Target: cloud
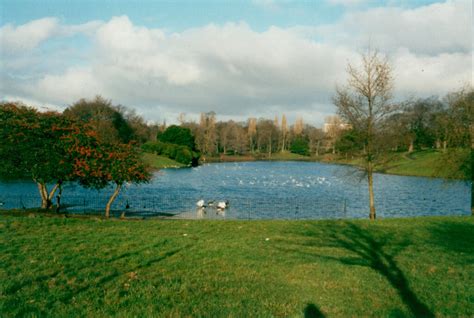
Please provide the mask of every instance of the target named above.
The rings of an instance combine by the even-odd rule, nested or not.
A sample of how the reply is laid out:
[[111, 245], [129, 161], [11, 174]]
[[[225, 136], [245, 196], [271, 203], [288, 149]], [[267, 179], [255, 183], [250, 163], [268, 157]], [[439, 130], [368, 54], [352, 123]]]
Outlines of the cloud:
[[423, 96], [436, 95], [440, 96], [446, 92], [455, 90], [460, 88], [467, 84], [472, 83], [472, 54], [460, 52], [456, 53], [445, 53], [434, 56], [422, 55], [417, 55], [405, 49], [401, 49], [391, 58], [394, 68], [394, 75], [396, 79], [396, 91], [404, 95], [425, 95]]
[[369, 1], [367, 0], [326, 0], [329, 4], [334, 5], [353, 6], [355, 6], [366, 3]]
[[327, 41], [335, 43], [346, 43], [352, 46], [366, 46], [370, 44], [390, 52], [403, 47], [419, 54], [437, 54], [447, 52], [470, 52], [472, 48], [471, 38], [472, 22], [472, 4], [465, 0], [453, 0], [442, 3], [436, 3], [411, 9], [407, 9], [396, 7], [380, 7], [362, 11], [351, 11], [345, 14], [342, 20], [337, 23], [316, 28], [315, 34]]
[[30, 50], [36, 47], [41, 43], [53, 35], [58, 25], [58, 19], [49, 17], [44, 19], [35, 20], [17, 27], [10, 24], [8, 24], [0, 28], [0, 43], [2, 44], [3, 50], [10, 51]]
[[[22, 52], [6, 59], [2, 73], [3, 95], [13, 96], [64, 107], [83, 97], [89, 98], [99, 94], [116, 102], [135, 108], [149, 120], [167, 119], [174, 120], [180, 112], [186, 112], [190, 118], [197, 118], [199, 113], [213, 110], [223, 118], [242, 119], [249, 116], [263, 116], [272, 117], [276, 114], [286, 113], [289, 119], [303, 113], [310, 122], [321, 124], [325, 116], [335, 111], [330, 98], [337, 83], [344, 83], [346, 79], [346, 65], [359, 59], [358, 51], [366, 31], [380, 22], [379, 15], [387, 19], [386, 34], [376, 29], [371, 35], [374, 42], [384, 43], [382, 50], [387, 53], [394, 67], [396, 93], [398, 97], [410, 95], [420, 96], [439, 95], [458, 88], [470, 81], [472, 74], [472, 50], [463, 43], [467, 33], [458, 36], [457, 30], [465, 24], [464, 1], [448, 1], [444, 3], [413, 9], [381, 8], [349, 13], [337, 23], [323, 27], [305, 26], [289, 28], [271, 27], [264, 31], [256, 31], [244, 22], [219, 25], [211, 24], [174, 33], [161, 29], [136, 25], [126, 16], [115, 17], [106, 22], [94, 21], [76, 26], [57, 24], [53, 33], [65, 37], [75, 34], [89, 35], [88, 50], [83, 56], [74, 55], [74, 48], [66, 55], [48, 51], [36, 50], [28, 56]], [[29, 71], [28, 61], [41, 65], [33, 75]], [[63, 61], [49, 68], [50, 59]], [[364, 23], [356, 24], [357, 18], [364, 18]], [[400, 22], [394, 16], [394, 12], [400, 13]], [[397, 34], [400, 30], [406, 33], [404, 38]], [[321, 35], [323, 30], [334, 32]], [[430, 34], [432, 39], [423, 39]]]
[[69, 37], [78, 34], [93, 36], [98, 27], [103, 23], [100, 21], [90, 21], [84, 24], [72, 25], [62, 25], [57, 17], [48, 17], [40, 19], [34, 20], [25, 24], [17, 26], [10, 24], [6, 24], [0, 28], [0, 41], [3, 54], [17, 54], [23, 51], [28, 51], [38, 47], [44, 42], [54, 37]]

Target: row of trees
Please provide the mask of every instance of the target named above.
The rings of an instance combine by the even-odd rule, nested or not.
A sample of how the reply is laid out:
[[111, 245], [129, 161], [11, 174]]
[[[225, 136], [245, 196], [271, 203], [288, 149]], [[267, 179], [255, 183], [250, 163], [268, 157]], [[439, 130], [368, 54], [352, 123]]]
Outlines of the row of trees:
[[226, 121], [217, 121], [215, 112], [201, 113], [199, 123], [192, 121], [186, 121], [184, 115], [180, 116], [180, 126], [189, 129], [195, 137], [195, 145], [197, 150], [205, 157], [217, 156], [221, 154], [228, 155], [243, 155], [248, 154], [266, 156], [270, 156], [274, 153], [289, 151], [305, 155], [318, 154], [321, 152], [325, 136], [322, 130], [310, 125], [305, 125], [301, 118], [297, 119], [293, 126], [289, 126], [285, 115], [283, 114], [280, 121], [277, 115], [274, 120], [262, 118], [250, 118], [245, 122], [237, 122], [232, 120]]
[[[0, 104], [0, 158], [0, 179], [31, 179], [37, 184], [42, 203], [41, 207], [49, 210], [52, 206], [53, 198], [57, 193], [57, 209], [59, 210], [63, 183], [69, 181], [74, 181], [88, 188], [101, 189], [113, 184], [114, 191], [105, 208], [105, 216], [109, 218], [111, 206], [125, 182], [138, 183], [149, 181], [150, 174], [141, 160], [140, 153], [131, 137], [135, 131], [113, 107], [90, 107], [89, 111], [98, 113], [103, 117], [99, 120], [95, 117], [87, 117], [83, 101], [73, 105], [62, 114], [54, 112], [41, 113], [32, 108], [14, 103], [4, 103]], [[114, 125], [114, 129], [110, 127], [104, 128], [108, 125]], [[47, 188], [52, 184], [52, 188]]]

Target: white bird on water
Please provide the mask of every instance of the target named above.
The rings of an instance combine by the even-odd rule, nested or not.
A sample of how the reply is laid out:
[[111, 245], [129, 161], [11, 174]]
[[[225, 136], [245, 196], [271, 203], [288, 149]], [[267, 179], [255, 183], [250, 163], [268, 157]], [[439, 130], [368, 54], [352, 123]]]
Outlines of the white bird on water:
[[199, 199], [201, 200], [197, 201], [196, 205], [198, 208], [202, 208], [205, 207], [205, 201], [203, 199]]
[[227, 208], [229, 205], [229, 201], [225, 200], [227, 201], [224, 201], [218, 202], [217, 207], [219, 210], [223, 210]]

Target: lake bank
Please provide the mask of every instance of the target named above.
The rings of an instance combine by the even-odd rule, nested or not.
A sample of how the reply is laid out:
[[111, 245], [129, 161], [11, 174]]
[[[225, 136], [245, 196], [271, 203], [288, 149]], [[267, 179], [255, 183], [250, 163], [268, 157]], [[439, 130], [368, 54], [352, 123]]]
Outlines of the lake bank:
[[30, 315], [49, 316], [210, 316], [218, 317], [237, 316], [303, 316], [306, 311], [318, 311], [327, 316], [416, 316], [434, 314], [440, 316], [472, 316], [474, 312], [474, 291], [468, 283], [474, 279], [474, 271], [472, 267], [474, 219], [470, 217], [437, 217], [367, 221], [230, 221], [222, 222], [174, 220], [124, 221], [109, 222], [98, 219], [31, 218], [0, 215], [0, 238], [3, 244], [0, 277], [0, 310], [5, 317]]
[[[119, 214], [123, 211], [129, 216], [151, 217], [162, 213], [177, 214], [187, 214], [194, 218], [245, 219], [344, 219], [365, 218], [367, 213], [368, 191], [363, 173], [351, 166], [299, 161], [254, 161], [250, 162], [231, 162], [207, 164], [187, 169], [165, 169], [155, 172], [149, 183], [140, 185], [126, 185], [111, 207]], [[470, 187], [466, 182], [419, 177], [396, 176], [376, 173], [374, 176], [377, 213], [381, 217], [398, 217], [446, 215], [465, 215], [469, 213], [469, 201]], [[63, 185], [62, 205], [71, 213], [82, 213], [93, 210], [102, 211], [114, 189], [110, 188], [99, 191], [85, 189], [76, 183], [68, 183]], [[3, 209], [38, 208], [38, 196], [36, 184], [29, 182], [16, 182], [4, 183], [0, 182], [0, 201], [4, 202]], [[202, 199], [206, 202], [230, 201], [230, 206], [224, 212], [210, 208], [197, 211], [195, 203]]]
[[[394, 175], [452, 179], [454, 177], [441, 170], [439, 161], [442, 153], [434, 150], [425, 150], [411, 153], [393, 153], [390, 161], [383, 165], [375, 168], [375, 172]], [[276, 153], [269, 156], [267, 154], [259, 155], [223, 155], [215, 157], [202, 157], [200, 164], [214, 163], [235, 162], [270, 161], [292, 161], [315, 162], [334, 164], [348, 165], [358, 167], [363, 167], [363, 162], [359, 157], [347, 158], [343, 156], [328, 154], [317, 156], [306, 156], [286, 152], [282, 153]], [[185, 168], [189, 167], [166, 157], [145, 153], [145, 161], [155, 170], [170, 168]]]
[[[375, 172], [394, 175], [452, 179], [453, 177], [440, 170], [440, 165], [439, 161], [441, 157], [442, 153], [435, 150], [423, 150], [410, 153], [401, 152], [391, 154], [391, 159], [383, 165], [375, 166]], [[363, 167], [363, 159], [356, 157], [349, 158], [344, 156], [331, 154], [326, 154], [319, 156], [305, 156], [288, 152], [276, 153], [269, 156], [267, 154], [259, 155], [249, 155], [241, 156], [235, 155], [231, 156], [227, 155], [222, 155], [218, 157], [207, 157], [203, 163], [234, 162], [259, 161], [293, 161], [316, 162], [346, 165], [358, 167]]]

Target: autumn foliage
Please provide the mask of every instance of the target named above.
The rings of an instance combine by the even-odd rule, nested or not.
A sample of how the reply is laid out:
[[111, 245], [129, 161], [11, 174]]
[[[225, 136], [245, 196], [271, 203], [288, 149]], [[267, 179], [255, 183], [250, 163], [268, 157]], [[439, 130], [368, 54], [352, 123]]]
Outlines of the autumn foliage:
[[[66, 181], [75, 181], [86, 187], [101, 189], [113, 184], [116, 190], [114, 194], [106, 208], [106, 216], [109, 214], [110, 206], [125, 182], [136, 183], [149, 181], [150, 175], [140, 158], [139, 154], [133, 144], [107, 143], [99, 141], [97, 134], [88, 124], [66, 117], [59, 113], [53, 112], [41, 113], [30, 107], [13, 103], [2, 103], [0, 107], [0, 138], [2, 142], [0, 146], [0, 179], [29, 179], [37, 183], [42, 200], [42, 208], [49, 209], [52, 204], [52, 199], [57, 189]], [[47, 190], [47, 184], [53, 184], [52, 189]]]

